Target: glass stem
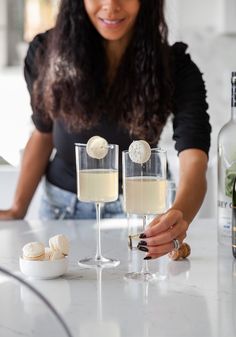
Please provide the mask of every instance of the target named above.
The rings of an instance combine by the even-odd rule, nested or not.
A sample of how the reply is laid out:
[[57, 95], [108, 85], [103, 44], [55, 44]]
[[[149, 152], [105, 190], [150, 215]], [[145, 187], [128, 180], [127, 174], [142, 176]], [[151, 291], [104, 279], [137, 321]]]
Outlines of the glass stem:
[[95, 259], [98, 261], [100, 261], [102, 259], [101, 250], [101, 238], [100, 221], [101, 205], [100, 203], [97, 203], [95, 204], [96, 208], [96, 212], [97, 228], [97, 250]]
[[97, 267], [97, 294], [98, 310], [98, 321], [101, 322], [102, 322], [102, 316], [103, 318], [102, 311], [102, 268]]
[[[143, 260], [141, 273], [145, 274], [149, 273], [148, 261], [147, 260]], [[145, 231], [147, 220], [147, 215], [144, 215], [143, 218], [143, 231]]]
[[143, 260], [143, 263], [141, 273], [145, 274], [149, 273], [148, 261], [147, 260]]

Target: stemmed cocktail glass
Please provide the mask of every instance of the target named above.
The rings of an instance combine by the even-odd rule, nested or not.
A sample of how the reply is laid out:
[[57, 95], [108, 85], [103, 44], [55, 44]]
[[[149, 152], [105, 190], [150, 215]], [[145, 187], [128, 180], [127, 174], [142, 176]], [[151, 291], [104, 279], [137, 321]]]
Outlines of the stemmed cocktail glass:
[[95, 266], [112, 267], [117, 266], [120, 262], [117, 260], [103, 257], [101, 251], [101, 240], [100, 219], [101, 205], [107, 202], [112, 202], [118, 199], [118, 152], [119, 150], [118, 145], [111, 144], [107, 144], [106, 155], [102, 158], [98, 159], [90, 156], [87, 151], [86, 144], [75, 143], [77, 179], [77, 191], [78, 199], [83, 202], [94, 202], [96, 207], [97, 233], [97, 249], [95, 257], [86, 258], [78, 262], [80, 265], [88, 267], [97, 267]]
[[[147, 217], [149, 216], [161, 214], [166, 210], [166, 195], [167, 191], [166, 172], [167, 163], [166, 156], [166, 150], [158, 148], [153, 148], [150, 157], [145, 163], [140, 164], [132, 161], [129, 154], [129, 151], [123, 151], [122, 155], [123, 169], [124, 204], [126, 213], [142, 216], [143, 220], [143, 231], [145, 230], [147, 223]], [[125, 275], [126, 279], [147, 280], [158, 279], [158, 274], [153, 274], [149, 272], [148, 266], [148, 262], [144, 259], [142, 270], [139, 272], [132, 272]], [[137, 235], [134, 238], [137, 245]]]

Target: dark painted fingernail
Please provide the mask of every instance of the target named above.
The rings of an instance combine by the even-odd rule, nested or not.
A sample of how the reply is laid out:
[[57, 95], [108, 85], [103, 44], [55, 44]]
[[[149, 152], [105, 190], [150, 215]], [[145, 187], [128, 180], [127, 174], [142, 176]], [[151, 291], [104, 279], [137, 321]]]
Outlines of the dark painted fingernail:
[[142, 239], [146, 238], [146, 234], [142, 233], [139, 235], [140, 240], [141, 239]]
[[133, 247], [132, 242], [132, 238], [130, 234], [128, 237], [128, 247], [132, 250]]
[[153, 258], [151, 256], [147, 256], [143, 259], [145, 260], [149, 260]]
[[145, 241], [141, 241], [143, 240], [139, 241], [138, 245], [141, 246], [147, 246], [147, 242]]
[[147, 247], [139, 246], [138, 249], [145, 252], [148, 252], [149, 250]]

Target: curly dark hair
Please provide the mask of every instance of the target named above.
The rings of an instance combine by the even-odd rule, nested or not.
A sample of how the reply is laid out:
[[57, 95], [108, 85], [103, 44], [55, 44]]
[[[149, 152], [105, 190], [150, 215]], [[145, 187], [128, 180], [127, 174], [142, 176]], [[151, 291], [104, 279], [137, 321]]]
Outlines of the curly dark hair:
[[170, 65], [170, 48], [167, 41], [168, 31], [164, 16], [165, 0], [140, 0], [140, 10], [137, 18], [133, 35], [119, 65], [115, 78], [110, 86], [108, 82], [108, 63], [101, 37], [90, 21], [86, 12], [83, 0], [62, 0], [55, 27], [50, 31], [47, 41], [47, 47], [44, 57], [40, 56], [41, 71], [34, 85], [32, 105], [47, 118], [62, 118], [70, 131], [78, 131], [91, 128], [98, 122], [102, 114], [107, 114], [108, 118], [115, 118], [124, 127], [129, 130], [131, 136], [144, 139], [152, 143], [157, 143], [163, 128], [171, 112], [172, 88]]

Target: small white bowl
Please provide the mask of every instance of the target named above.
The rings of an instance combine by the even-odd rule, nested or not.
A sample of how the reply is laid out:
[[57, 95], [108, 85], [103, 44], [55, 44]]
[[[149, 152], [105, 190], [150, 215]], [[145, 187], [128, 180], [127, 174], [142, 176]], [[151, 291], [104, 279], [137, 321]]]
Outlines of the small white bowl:
[[66, 273], [66, 272], [68, 268], [68, 259], [67, 257], [57, 260], [49, 261], [51, 260], [35, 261], [24, 260], [21, 256], [19, 260], [20, 268], [21, 272], [28, 277], [35, 279], [51, 279], [56, 278]]

